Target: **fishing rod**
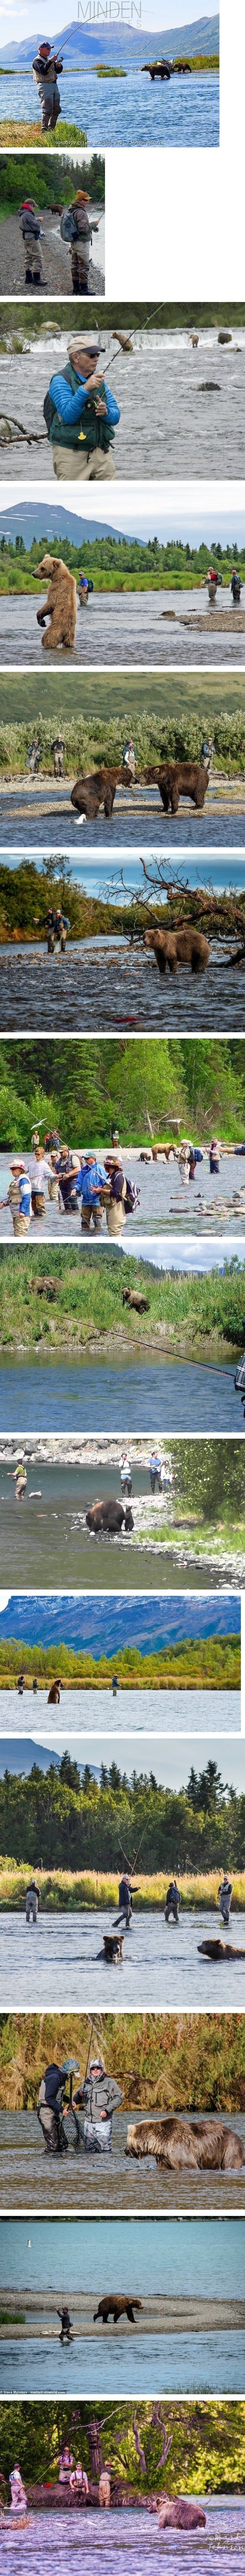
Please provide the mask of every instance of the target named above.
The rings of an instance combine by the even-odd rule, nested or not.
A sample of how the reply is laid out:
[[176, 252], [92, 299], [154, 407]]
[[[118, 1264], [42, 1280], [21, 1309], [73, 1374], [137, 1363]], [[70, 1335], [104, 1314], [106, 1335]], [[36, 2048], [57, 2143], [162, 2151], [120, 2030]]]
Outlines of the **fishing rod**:
[[85, 2085], [89, 2060], [90, 2051], [93, 2031], [95, 2019], [95, 2013], [94, 2013], [91, 2030], [89, 2044], [87, 2060], [84, 2079], [83, 2080], [83, 2090]]
[[[129, 1870], [132, 1875], [134, 1876], [139, 1853], [142, 1847], [142, 1844], [145, 1837], [145, 1833], [146, 1829], [145, 1828], [135, 1855], [133, 1863], [129, 1863], [128, 1859], [123, 1850], [123, 1847], [119, 1845], [119, 1850], [121, 1850], [122, 1856], [126, 1862], [127, 1871]], [[113, 1928], [117, 1928], [118, 1924], [124, 1912], [125, 1908], [120, 1908], [118, 1917], [113, 1919]]]

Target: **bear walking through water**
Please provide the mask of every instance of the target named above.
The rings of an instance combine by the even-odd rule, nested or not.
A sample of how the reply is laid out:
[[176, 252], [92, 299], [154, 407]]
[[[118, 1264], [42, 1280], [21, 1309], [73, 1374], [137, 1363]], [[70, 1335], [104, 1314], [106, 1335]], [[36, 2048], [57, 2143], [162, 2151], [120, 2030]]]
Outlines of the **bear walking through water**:
[[179, 2119], [176, 2115], [168, 2116], [158, 2120], [136, 2122], [128, 2127], [125, 2153], [133, 2156], [139, 2160], [148, 2155], [155, 2157], [156, 2163], [169, 2168], [185, 2167], [192, 2169], [229, 2171], [244, 2168], [245, 2158], [243, 2143], [237, 2133], [214, 2118], [200, 2119], [195, 2122]]
[[[67, 568], [63, 560], [45, 554], [35, 573], [35, 578], [40, 580], [47, 578], [49, 584], [45, 606], [37, 610], [37, 622], [45, 628], [42, 638], [42, 648], [48, 650], [63, 646], [70, 650], [74, 649], [76, 630], [77, 604], [76, 581]], [[46, 631], [46, 621], [48, 617], [50, 621]]]

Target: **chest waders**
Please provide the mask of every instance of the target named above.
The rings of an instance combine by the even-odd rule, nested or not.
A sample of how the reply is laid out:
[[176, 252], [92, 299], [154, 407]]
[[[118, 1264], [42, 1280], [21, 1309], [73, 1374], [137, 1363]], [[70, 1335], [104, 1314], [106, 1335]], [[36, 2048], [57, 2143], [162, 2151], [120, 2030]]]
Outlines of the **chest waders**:
[[[49, 412], [48, 434], [50, 442], [74, 449], [78, 448], [80, 443], [84, 444], [86, 451], [90, 453], [99, 448], [106, 454], [114, 439], [114, 430], [107, 417], [103, 418], [96, 412], [96, 402], [92, 396], [85, 408], [84, 422], [74, 421], [73, 425], [62, 421], [49, 393], [45, 399], [44, 412], [47, 421], [47, 408]], [[62, 372], [73, 393], [78, 391], [78, 379], [71, 361]], [[100, 399], [107, 401], [103, 382], [100, 387]]]

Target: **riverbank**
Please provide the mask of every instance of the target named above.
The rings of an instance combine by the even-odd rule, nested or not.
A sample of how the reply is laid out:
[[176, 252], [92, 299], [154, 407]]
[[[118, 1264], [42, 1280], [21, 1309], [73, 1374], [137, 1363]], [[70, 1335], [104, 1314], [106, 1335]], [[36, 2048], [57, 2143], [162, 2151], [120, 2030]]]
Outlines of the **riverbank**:
[[[96, 1870], [68, 1871], [55, 1869], [43, 1870], [37, 1859], [35, 1866], [40, 1885], [40, 1914], [71, 1913], [99, 1913], [118, 1908], [118, 1878], [110, 1872]], [[218, 1871], [212, 1871], [195, 1873], [181, 1872], [181, 1911], [195, 1913], [204, 1910], [216, 1915], [214, 1929], [219, 1935]], [[6, 1914], [10, 1911], [24, 1913], [28, 1870], [28, 1862], [18, 1863], [7, 1857], [0, 1864], [0, 1914]], [[168, 1873], [161, 1872], [148, 1876], [138, 1872], [137, 1914], [165, 1913]], [[232, 1913], [243, 1912], [245, 1908], [245, 1871], [235, 1871], [233, 1878]]]
[[[164, 2297], [159, 2293], [139, 2300], [130, 2288], [129, 2297], [134, 2313], [130, 2321], [125, 2313], [120, 2316], [120, 2334], [129, 2342], [129, 2321], [134, 2327], [135, 2335], [203, 2334], [222, 2331], [242, 2333], [245, 2326], [245, 2298], [215, 2298], [196, 2297], [191, 2295]], [[61, 2294], [58, 2282], [57, 2292], [38, 2294], [25, 2293], [25, 2307], [24, 2322], [18, 2324], [18, 2343], [35, 2338], [60, 2342], [59, 2303]], [[93, 2311], [93, 2298], [96, 2293], [89, 2294], [72, 2292], [72, 2334], [98, 2341], [97, 2315]], [[0, 2342], [12, 2339], [15, 2316], [15, 2297], [12, 2293], [13, 2319], [7, 2325], [0, 2320]], [[103, 2337], [115, 2338], [115, 2322], [111, 2313], [104, 2326], [101, 2319]], [[11, 2313], [11, 2293], [2, 2291], [2, 2297], [8, 2299], [8, 2308]]]
[[[240, 1639], [232, 1631], [232, 1600], [230, 1605], [231, 1633], [223, 1636], [200, 1638], [157, 1653], [142, 1655], [131, 1647], [117, 1650], [116, 1663], [118, 1682], [121, 1688], [140, 1690], [149, 1686], [155, 1690], [181, 1687], [188, 1694], [188, 1688], [240, 1689]], [[52, 1652], [38, 1643], [31, 1647], [11, 1639], [8, 1650], [6, 1643], [0, 1643], [0, 1709], [1, 1705], [1, 1690], [11, 1688], [20, 1668], [20, 1657], [24, 1652], [24, 1688], [31, 1691], [33, 1673], [38, 1677], [38, 1687], [46, 1691], [55, 1679], [56, 1674], [64, 1678], [66, 1689], [100, 1690], [101, 1685], [111, 1693], [115, 1659], [115, 1646], [111, 1657], [104, 1655], [96, 1660], [92, 1653], [74, 1653], [64, 1643], [54, 1644]]]
[[[202, 1272], [160, 1269], [156, 1264], [125, 1252], [122, 1265], [121, 1252], [81, 1247], [49, 1248], [49, 1268], [47, 1273], [45, 1245], [27, 1249], [24, 1245], [0, 1248], [1, 1319], [0, 1326], [0, 1353], [40, 1352], [42, 1343], [54, 1355], [90, 1352], [98, 1358], [101, 1345], [108, 1358], [136, 1347], [163, 1355], [209, 1361], [230, 1360], [232, 1372], [242, 1351], [244, 1337], [245, 1265], [226, 1261], [222, 1273], [217, 1269]], [[145, 1299], [145, 1313], [123, 1302], [126, 1294]]]

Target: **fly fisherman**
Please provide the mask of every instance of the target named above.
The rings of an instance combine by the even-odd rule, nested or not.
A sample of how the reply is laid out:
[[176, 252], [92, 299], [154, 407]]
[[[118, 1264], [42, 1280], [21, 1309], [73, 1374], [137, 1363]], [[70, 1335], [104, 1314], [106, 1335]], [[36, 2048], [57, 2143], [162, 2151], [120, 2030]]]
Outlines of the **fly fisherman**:
[[165, 1919], [168, 1923], [171, 1913], [175, 1922], [178, 1922], [179, 1905], [181, 1904], [181, 1895], [177, 1885], [176, 1879], [172, 1879], [167, 1890], [165, 1910]]
[[24, 246], [25, 264], [25, 283], [37, 286], [41, 283], [46, 284], [43, 278], [41, 244], [43, 237], [43, 229], [40, 218], [35, 207], [35, 201], [28, 198], [22, 202], [20, 210], [20, 222]]
[[63, 62], [61, 57], [53, 52], [49, 43], [43, 42], [39, 47], [37, 57], [33, 59], [32, 67], [34, 83], [36, 84], [41, 104], [41, 127], [42, 133], [51, 127], [52, 131], [56, 126], [60, 112], [60, 94], [57, 81], [57, 74], [63, 70]]
[[120, 412], [113, 393], [104, 380], [98, 364], [100, 353], [100, 341], [98, 333], [84, 332], [68, 341], [68, 364], [61, 372], [53, 375], [44, 403], [44, 415], [53, 452], [54, 473], [58, 479], [115, 479], [115, 466], [112, 452], [115, 427], [120, 418]]
[[132, 1889], [128, 1874], [124, 1874], [119, 1883], [119, 1913], [125, 1913], [125, 1918], [126, 1928], [129, 1928], [132, 1911], [133, 1898], [139, 1891], [138, 1887]]
[[89, 220], [88, 209], [91, 201], [87, 192], [78, 189], [75, 199], [71, 203], [70, 207], [64, 210], [61, 218], [60, 227], [61, 237], [68, 242], [71, 253], [71, 270], [73, 294], [88, 294], [89, 290], [88, 282], [93, 230], [98, 234], [99, 226], [98, 220], [94, 218]]
[[46, 2152], [52, 2154], [66, 2152], [65, 2139], [62, 2133], [61, 2121], [68, 2107], [68, 2096], [65, 2091], [67, 2072], [67, 2061], [60, 2069], [55, 2063], [51, 2063], [46, 2069], [45, 2074], [41, 2081], [38, 2098], [37, 2115], [43, 2134]]
[[89, 2071], [85, 2078], [84, 2085], [75, 2097], [76, 2105], [81, 2104], [85, 2106], [83, 2137], [86, 2152], [100, 2152], [104, 2150], [110, 2151], [111, 2145], [112, 2119], [114, 2110], [121, 2104], [123, 2098], [122, 2093], [113, 2078], [106, 2074], [103, 2058], [90, 2059]]
[[232, 1882], [229, 1881], [228, 1874], [224, 1872], [223, 1880], [220, 1885], [218, 1890], [220, 1909], [220, 1913], [223, 1919], [225, 1925], [229, 1925], [229, 1919], [232, 1894]]

